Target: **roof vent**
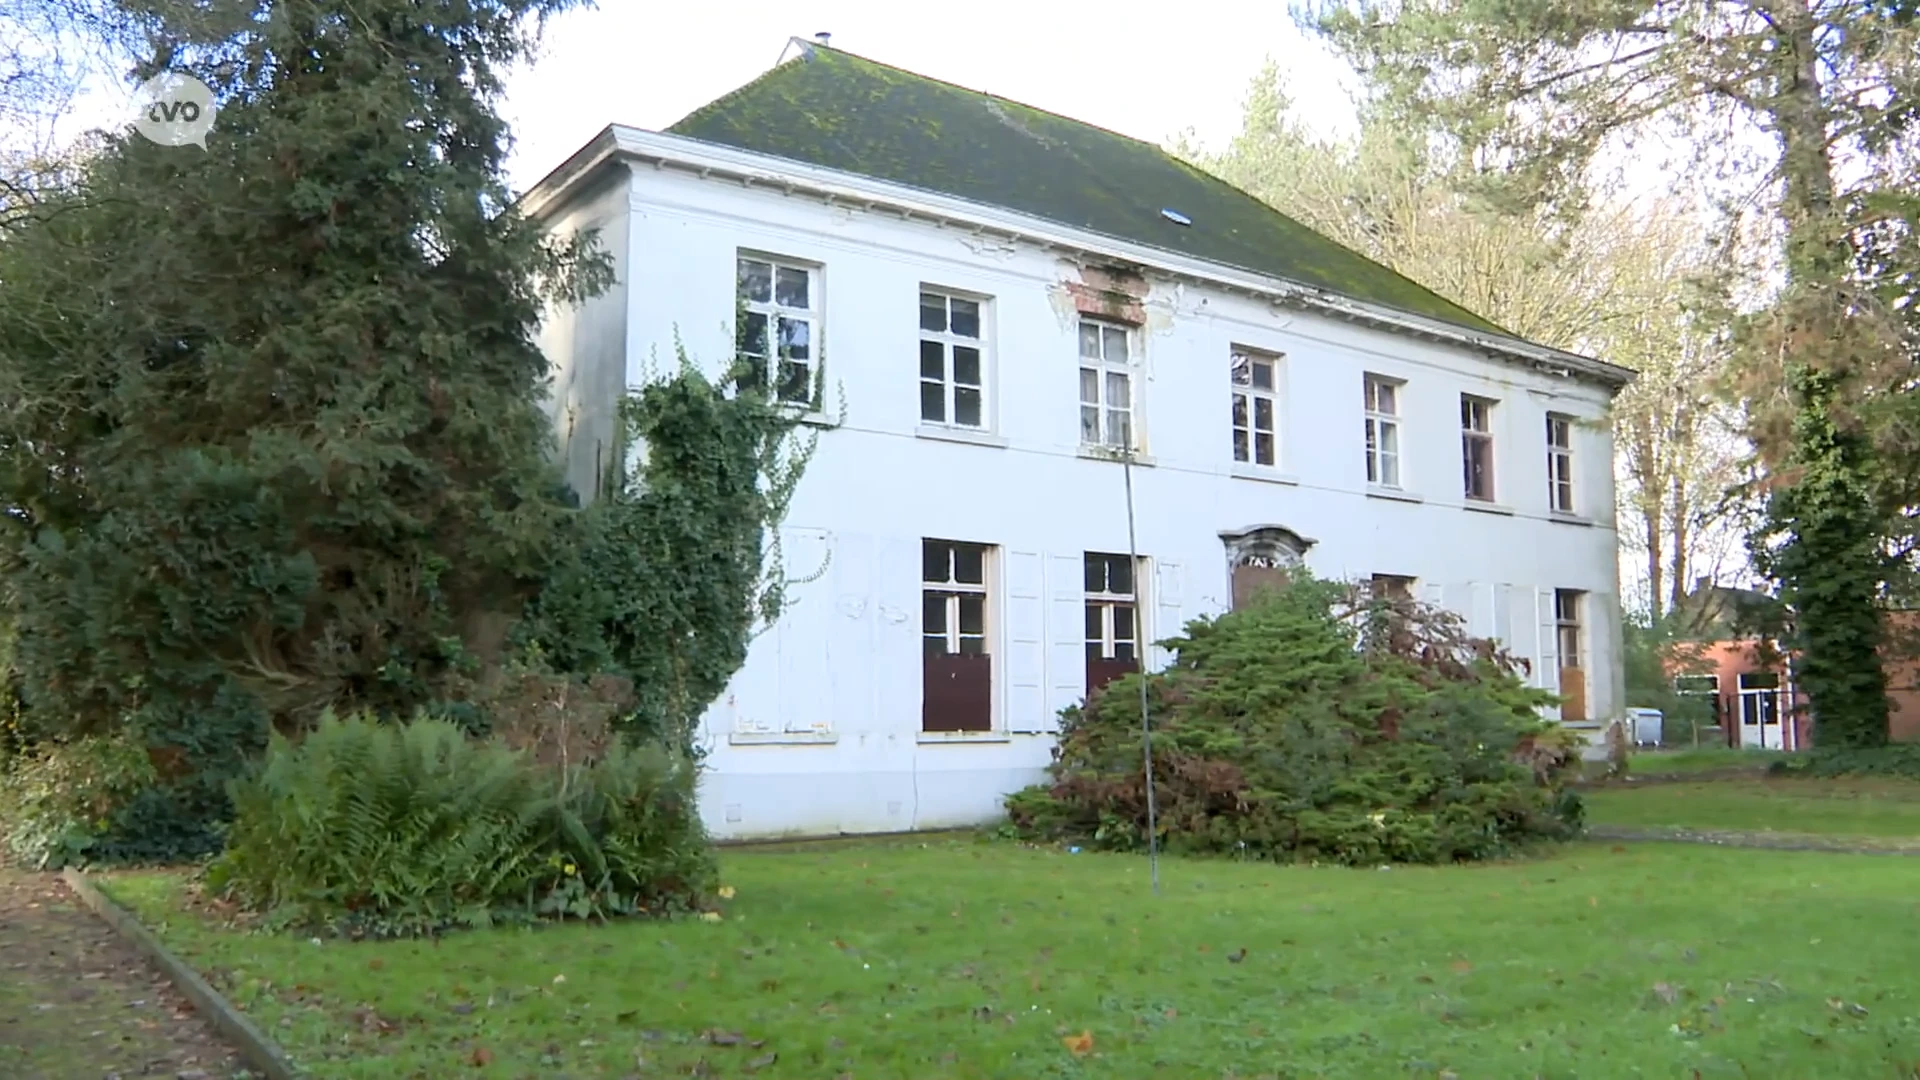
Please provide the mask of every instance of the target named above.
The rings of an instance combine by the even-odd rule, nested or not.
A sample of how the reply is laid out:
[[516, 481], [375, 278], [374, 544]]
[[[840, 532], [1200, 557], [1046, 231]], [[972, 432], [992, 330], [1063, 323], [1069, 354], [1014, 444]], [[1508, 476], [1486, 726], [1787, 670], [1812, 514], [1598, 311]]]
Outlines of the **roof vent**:
[[1192, 226], [1192, 220], [1185, 215], [1175, 210], [1168, 208], [1163, 208], [1160, 212], [1166, 219], [1176, 224], [1183, 226]]
[[821, 45], [829, 45], [831, 34], [830, 32], [817, 32], [814, 36], [817, 42]]

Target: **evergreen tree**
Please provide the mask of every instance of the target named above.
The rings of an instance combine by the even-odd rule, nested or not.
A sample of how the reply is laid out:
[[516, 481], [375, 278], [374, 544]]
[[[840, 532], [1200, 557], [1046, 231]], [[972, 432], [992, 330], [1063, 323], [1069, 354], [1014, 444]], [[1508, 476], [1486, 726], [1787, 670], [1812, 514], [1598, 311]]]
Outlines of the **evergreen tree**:
[[548, 295], [586, 296], [602, 284], [606, 266], [582, 243], [555, 244], [510, 210], [501, 174], [508, 133], [495, 108], [501, 69], [527, 54], [530, 26], [572, 0], [293, 0], [227, 7], [153, 1], [131, 5], [153, 31], [156, 58], [136, 75], [181, 68], [215, 88], [220, 109], [205, 148], [158, 146], [131, 132], [111, 136], [70, 190], [43, 202], [0, 248], [0, 497], [9, 510], [1, 551], [25, 692], [34, 715], [73, 731], [132, 730], [172, 769], [192, 775], [188, 817], [204, 818], [226, 769], [275, 725], [298, 726], [329, 706], [397, 713], [463, 696], [549, 570], [565, 502], [549, 457], [549, 428], [539, 403], [548, 367], [532, 335]]

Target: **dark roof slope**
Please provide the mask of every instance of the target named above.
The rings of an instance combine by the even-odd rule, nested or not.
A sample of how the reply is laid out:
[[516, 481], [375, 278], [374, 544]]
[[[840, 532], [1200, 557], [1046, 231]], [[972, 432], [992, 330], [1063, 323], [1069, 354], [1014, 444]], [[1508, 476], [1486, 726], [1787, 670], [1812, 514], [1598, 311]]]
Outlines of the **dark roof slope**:
[[[1017, 211], [1077, 228], [1304, 285], [1481, 331], [1504, 331], [1430, 290], [1286, 217], [1257, 199], [1150, 144], [1054, 114], [891, 67], [836, 49], [807, 43], [800, 56], [678, 121], [669, 133], [892, 182]], [[1161, 215], [1168, 208], [1192, 220], [1184, 226]]]

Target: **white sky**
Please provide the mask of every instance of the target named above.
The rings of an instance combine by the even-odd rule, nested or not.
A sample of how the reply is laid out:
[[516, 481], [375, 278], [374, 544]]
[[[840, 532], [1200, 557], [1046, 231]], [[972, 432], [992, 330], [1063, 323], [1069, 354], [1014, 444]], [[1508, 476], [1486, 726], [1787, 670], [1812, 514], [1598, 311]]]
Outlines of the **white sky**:
[[1235, 0], [1194, 0], [1175, 6], [1115, 0], [1093, 6], [985, 0], [953, 9], [864, 0], [741, 0], [723, 7], [602, 0], [600, 9], [572, 11], [549, 26], [540, 62], [510, 78], [505, 109], [519, 141], [510, 171], [514, 189], [523, 190], [611, 122], [658, 130], [764, 72], [778, 58], [788, 38], [830, 32], [834, 46], [892, 65], [995, 94], [1157, 143], [1191, 126], [1204, 142], [1215, 145], [1236, 131], [1246, 88], [1268, 55], [1288, 70], [1304, 115], [1336, 126], [1351, 122], [1352, 108], [1339, 83], [1351, 73], [1293, 26], [1284, 3], [1241, 4]]

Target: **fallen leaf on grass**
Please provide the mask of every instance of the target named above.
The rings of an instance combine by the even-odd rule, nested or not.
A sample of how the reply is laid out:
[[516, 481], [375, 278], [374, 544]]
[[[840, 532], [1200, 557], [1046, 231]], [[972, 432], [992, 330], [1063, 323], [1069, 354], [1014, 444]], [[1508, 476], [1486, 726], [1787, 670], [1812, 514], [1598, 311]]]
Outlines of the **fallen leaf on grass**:
[[1456, 960], [1450, 965], [1454, 972], [1463, 974], [1472, 971], [1473, 966], [1470, 962], [1463, 960]]
[[490, 1064], [493, 1059], [492, 1052], [486, 1048], [482, 1047], [474, 1050], [469, 1059], [472, 1065], [479, 1067], [484, 1067]]
[[1062, 1038], [1063, 1045], [1073, 1054], [1077, 1056], [1082, 1056], [1091, 1052], [1095, 1043], [1090, 1031], [1084, 1030], [1078, 1035]]
[[722, 899], [733, 899], [736, 894], [735, 888], [731, 886], [721, 886], [717, 891], [717, 895]]
[[737, 1045], [745, 1041], [742, 1035], [720, 1029], [711, 1029], [704, 1033], [704, 1038], [711, 1044], [717, 1046], [726, 1046]]
[[722, 921], [723, 917], [721, 913], [714, 911], [707, 911], [700, 914], [701, 921], [712, 923], [717, 923]]
[[1653, 985], [1652, 992], [1662, 1003], [1669, 1005], [1674, 1004], [1677, 998], [1677, 991], [1669, 984], [1665, 982], [1660, 982]]
[[1242, 962], [1247, 957], [1247, 950], [1243, 947], [1227, 957], [1229, 962], [1237, 964]]
[[771, 1053], [755, 1058], [746, 1063], [744, 1067], [747, 1072], [755, 1072], [771, 1066], [777, 1062], [778, 1057], [777, 1053]]

